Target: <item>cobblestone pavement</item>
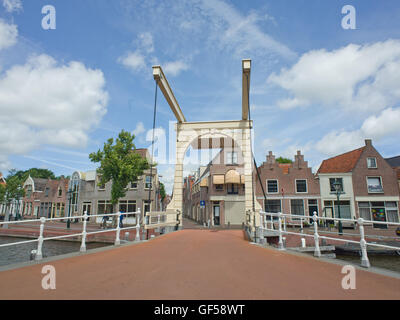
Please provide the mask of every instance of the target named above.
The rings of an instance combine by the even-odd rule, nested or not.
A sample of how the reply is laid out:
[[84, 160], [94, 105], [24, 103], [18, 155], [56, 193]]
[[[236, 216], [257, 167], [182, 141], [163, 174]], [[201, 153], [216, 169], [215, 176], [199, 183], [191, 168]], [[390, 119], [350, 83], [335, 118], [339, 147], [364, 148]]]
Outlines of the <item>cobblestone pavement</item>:
[[356, 290], [344, 290], [341, 284], [344, 276], [341, 272], [343, 266], [318, 260], [312, 257], [291, 254], [251, 244], [244, 239], [243, 230], [196, 230], [192, 229], [170, 233], [147, 242], [49, 262], [56, 270], [56, 290], [43, 290], [41, 286], [43, 264], [39, 264], [0, 272], [0, 299], [246, 299], [400, 299], [400, 279], [356, 269]]

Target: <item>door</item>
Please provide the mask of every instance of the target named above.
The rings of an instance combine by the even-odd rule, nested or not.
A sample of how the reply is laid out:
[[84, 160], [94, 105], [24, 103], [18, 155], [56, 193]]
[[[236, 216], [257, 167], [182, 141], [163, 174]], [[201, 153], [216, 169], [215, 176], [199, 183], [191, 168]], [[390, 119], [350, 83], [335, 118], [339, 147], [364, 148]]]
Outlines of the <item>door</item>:
[[[309, 199], [308, 202], [309, 212], [309, 216], [312, 217], [314, 214], [315, 211], [317, 216], [319, 215], [318, 211], [318, 207], [317, 200], [315, 199]], [[310, 219], [310, 223], [312, 223], [315, 221], [311, 218]]]
[[213, 211], [214, 225], [218, 225], [219, 227], [220, 223], [220, 205], [218, 204], [214, 204], [213, 207]]
[[[84, 216], [85, 211], [90, 217], [91, 211], [91, 203], [84, 203], [83, 205], [83, 209], [82, 213]], [[89, 219], [91, 218], [87, 218], [87, 221], [91, 220]]]

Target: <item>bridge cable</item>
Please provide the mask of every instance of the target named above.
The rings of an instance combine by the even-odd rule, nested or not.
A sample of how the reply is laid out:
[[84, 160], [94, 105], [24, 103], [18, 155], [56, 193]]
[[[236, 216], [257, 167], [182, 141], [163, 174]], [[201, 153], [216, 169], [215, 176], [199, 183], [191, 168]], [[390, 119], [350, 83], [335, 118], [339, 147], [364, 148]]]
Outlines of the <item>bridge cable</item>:
[[[150, 184], [148, 200], [149, 206], [149, 211], [151, 211], [151, 194], [153, 183], [152, 171], [153, 167], [154, 146], [155, 132], [156, 117], [157, 103], [158, 82], [158, 80], [157, 79], [155, 82], [155, 96], [154, 105], [153, 118], [152, 137], [152, 148], [151, 155], [150, 174]], [[149, 229], [147, 229], [147, 238], [148, 240], [149, 233]], [[158, 199], [155, 198], [155, 203], [156, 205]], [[157, 194], [155, 194], [156, 198]], [[143, 213], [146, 214], [146, 212]]]

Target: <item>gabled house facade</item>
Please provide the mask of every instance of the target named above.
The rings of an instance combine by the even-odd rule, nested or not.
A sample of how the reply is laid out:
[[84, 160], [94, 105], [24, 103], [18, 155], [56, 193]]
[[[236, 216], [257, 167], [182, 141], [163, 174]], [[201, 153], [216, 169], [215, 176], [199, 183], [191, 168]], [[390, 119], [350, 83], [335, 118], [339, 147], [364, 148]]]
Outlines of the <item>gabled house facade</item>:
[[[308, 165], [300, 151], [297, 152], [292, 163], [287, 163], [283, 164], [277, 162], [273, 153], [270, 151], [262, 165], [258, 167], [259, 179], [256, 174], [254, 178], [256, 189], [257, 200], [265, 211], [276, 213], [280, 212], [288, 214], [307, 216], [312, 216], [315, 212], [318, 216], [321, 211], [321, 203], [319, 182], [316, 176], [312, 173], [312, 169]], [[299, 219], [292, 217], [289, 221]], [[265, 193], [265, 199], [264, 196], [263, 189]], [[263, 187], [261, 187], [260, 180]]]
[[[365, 142], [365, 146], [323, 161], [318, 171], [318, 175], [320, 183], [321, 200], [323, 204], [323, 215], [327, 217], [338, 217], [338, 209], [337, 197], [335, 193], [334, 182], [341, 184], [340, 190], [344, 193], [340, 195], [340, 212], [341, 218], [356, 219], [360, 217], [366, 220], [397, 222], [399, 221], [399, 189], [397, 175], [395, 171], [373, 146], [371, 140], [367, 139]], [[387, 228], [386, 225], [373, 224], [374, 228]]]

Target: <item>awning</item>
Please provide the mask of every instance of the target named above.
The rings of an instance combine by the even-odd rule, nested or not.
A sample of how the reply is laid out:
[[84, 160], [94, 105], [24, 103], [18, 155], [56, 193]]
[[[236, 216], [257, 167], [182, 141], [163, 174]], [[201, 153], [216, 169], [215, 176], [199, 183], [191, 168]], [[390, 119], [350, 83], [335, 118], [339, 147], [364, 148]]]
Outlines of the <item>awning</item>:
[[218, 185], [224, 184], [225, 180], [225, 176], [223, 175], [213, 175], [213, 184]]
[[200, 187], [208, 187], [208, 178], [206, 177], [207, 178], [203, 178], [200, 183]]
[[235, 170], [229, 170], [225, 175], [225, 183], [228, 184], [239, 184], [241, 183], [240, 174]]

